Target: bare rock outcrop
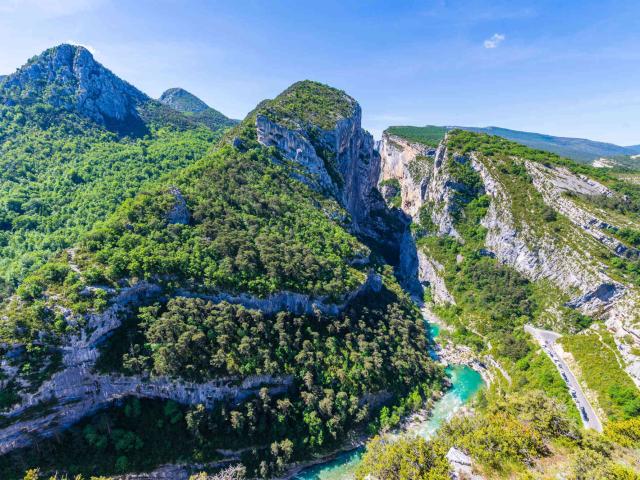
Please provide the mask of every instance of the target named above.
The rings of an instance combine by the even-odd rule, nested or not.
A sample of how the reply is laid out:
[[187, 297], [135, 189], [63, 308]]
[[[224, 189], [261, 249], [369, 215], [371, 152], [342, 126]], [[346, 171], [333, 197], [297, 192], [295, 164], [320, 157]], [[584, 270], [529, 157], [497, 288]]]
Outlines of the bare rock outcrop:
[[434, 259], [430, 257], [421, 251], [418, 251], [419, 267], [419, 281], [428, 283], [431, 288], [431, 293], [434, 303], [439, 304], [455, 304], [455, 300], [448, 290], [445, 283], [443, 276], [444, 267]]
[[[35, 95], [42, 96], [43, 100], [58, 108], [74, 110], [100, 124], [109, 127], [117, 123], [136, 122], [140, 121], [136, 107], [150, 101], [149, 97], [115, 75], [95, 60], [91, 53], [85, 47], [63, 44], [46, 51], [6, 78], [3, 84], [3, 90], [7, 92], [17, 92], [21, 96]], [[13, 101], [13, 97], [9, 95], [3, 100], [10, 105]], [[0, 102], [3, 96], [0, 91]]]
[[393, 179], [399, 181], [401, 198], [401, 210], [415, 221], [419, 220], [420, 211], [423, 206], [428, 205], [431, 219], [438, 229], [438, 234], [459, 237], [453, 225], [453, 197], [455, 192], [459, 187], [451, 178], [446, 168], [446, 159], [449, 152], [444, 141], [436, 148], [409, 141], [385, 131], [380, 144], [381, 165], [380, 172], [380, 183]]
[[[411, 142], [397, 136], [384, 132], [380, 144], [381, 167], [380, 172], [380, 182], [393, 179], [398, 180], [400, 186], [401, 204], [401, 209], [413, 219], [417, 218], [420, 208], [424, 203], [431, 171], [427, 161], [421, 163], [420, 157], [435, 157], [435, 150], [419, 143]], [[417, 171], [410, 170], [410, 166], [417, 166]]]
[[380, 156], [374, 148], [373, 136], [361, 128], [361, 108], [354, 100], [353, 115], [339, 119], [332, 129], [321, 129], [314, 127], [293, 129], [283, 124], [270, 120], [267, 116], [258, 114], [256, 118], [257, 141], [266, 146], [274, 146], [293, 164], [293, 176], [315, 189], [330, 194], [350, 213], [353, 229], [368, 236], [382, 238], [379, 229], [383, 226], [372, 220], [372, 212], [381, 208], [381, 198], [377, 189], [380, 167]]
[[175, 204], [169, 212], [167, 216], [167, 221], [171, 224], [181, 224], [185, 225], [189, 223], [191, 217], [186, 201], [178, 188], [174, 187], [169, 189], [169, 193], [175, 197]]

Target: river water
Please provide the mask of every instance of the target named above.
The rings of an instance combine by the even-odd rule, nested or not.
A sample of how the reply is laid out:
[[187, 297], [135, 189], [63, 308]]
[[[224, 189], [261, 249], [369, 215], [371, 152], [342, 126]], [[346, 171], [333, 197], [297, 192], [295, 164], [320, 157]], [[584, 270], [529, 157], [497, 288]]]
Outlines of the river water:
[[[418, 435], [427, 439], [433, 436], [439, 427], [453, 417], [457, 411], [477, 393], [485, 385], [479, 373], [464, 365], [454, 365], [447, 368], [447, 374], [452, 384], [450, 389], [436, 402], [428, 419], [417, 423], [413, 423], [403, 432], [409, 435]], [[298, 480], [350, 480], [354, 478], [355, 471], [360, 461], [365, 447], [361, 447], [342, 454], [330, 461], [303, 470], [292, 478]], [[435, 324], [428, 324], [429, 331], [432, 338], [438, 337], [439, 327]]]

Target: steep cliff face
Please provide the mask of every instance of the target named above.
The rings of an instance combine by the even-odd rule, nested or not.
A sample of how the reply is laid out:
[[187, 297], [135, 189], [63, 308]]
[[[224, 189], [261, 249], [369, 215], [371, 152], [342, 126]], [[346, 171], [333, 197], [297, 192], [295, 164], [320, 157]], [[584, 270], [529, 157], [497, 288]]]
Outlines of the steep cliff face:
[[[424, 230], [426, 211], [431, 224], [429, 235], [448, 236], [465, 243], [455, 228], [461, 214], [457, 212], [456, 196], [466, 190], [456, 176], [455, 165], [469, 164], [481, 179], [481, 193], [486, 194], [489, 204], [481, 223], [485, 229], [484, 248], [479, 255], [488, 255], [513, 268], [532, 281], [550, 281], [570, 299], [565, 306], [605, 321], [614, 334], [618, 348], [625, 359], [627, 371], [640, 383], [640, 361], [632, 352], [630, 338], [638, 338], [638, 287], [616, 272], [606, 259], [613, 255], [623, 259], [636, 259], [638, 251], [614, 236], [614, 232], [626, 227], [638, 228], [630, 218], [604, 210], [589, 202], [590, 198], [613, 197], [617, 194], [601, 183], [559, 165], [549, 165], [524, 158], [486, 155], [475, 152], [458, 153], [446, 138], [436, 149], [385, 133], [381, 143], [381, 186], [395, 184], [386, 197], [391, 204], [394, 194], [396, 205], [410, 216], [414, 224]], [[418, 247], [417, 256], [410, 248], [403, 250], [407, 266], [417, 257], [419, 280], [430, 287], [432, 300], [437, 304], [456, 303], [444, 280], [444, 267], [424, 249]]]
[[400, 241], [402, 219], [393, 217], [388, 211], [377, 188], [380, 175], [381, 159], [372, 136], [361, 127], [361, 109], [357, 102], [343, 92], [332, 91], [333, 104], [328, 107], [321, 118], [306, 118], [304, 112], [297, 112], [296, 97], [287, 93], [298, 88], [320, 88], [325, 95], [324, 88], [314, 82], [299, 82], [279, 97], [258, 108], [255, 117], [256, 139], [263, 145], [276, 147], [286, 159], [292, 162], [294, 176], [313, 188], [334, 197], [349, 212], [352, 229], [359, 234], [385, 244], [392, 248]]
[[[449, 176], [445, 160], [448, 154], [447, 145], [443, 143], [436, 147], [415, 142], [384, 132], [380, 145], [381, 162], [379, 187], [386, 199], [391, 207], [395, 196], [400, 197], [398, 207], [415, 224], [428, 223], [441, 235], [450, 235], [459, 239], [459, 235], [453, 225], [454, 197], [460, 186]], [[454, 299], [449, 293], [441, 276], [442, 266], [421, 252], [417, 251], [411, 232], [407, 230], [401, 243], [400, 262], [400, 274], [406, 279], [404, 284], [409, 284], [411, 276], [432, 287], [433, 300], [439, 303], [450, 303]], [[399, 191], [388, 189], [397, 182]]]
[[[426, 199], [428, 183], [431, 172], [428, 163], [424, 162], [426, 168], [420, 169], [421, 165], [418, 157], [434, 157], [436, 149], [418, 143], [414, 143], [384, 131], [379, 148], [381, 157], [380, 182], [383, 185], [390, 180], [394, 179], [398, 181], [401, 188], [400, 192], [401, 200], [400, 208], [412, 218], [417, 219], [420, 208]], [[415, 167], [418, 171], [410, 170], [410, 166]]]
[[380, 186], [388, 185], [389, 180], [397, 180], [401, 188], [400, 193], [401, 200], [400, 209], [415, 221], [420, 221], [421, 209], [425, 209], [426, 214], [437, 227], [439, 233], [459, 237], [454, 227], [452, 215], [455, 209], [453, 198], [461, 187], [451, 176], [448, 171], [445, 160], [449, 152], [445, 141], [436, 147], [409, 141], [400, 137], [384, 132], [380, 146], [381, 162]]
[[471, 163], [482, 177], [487, 193], [491, 196], [492, 202], [483, 224], [488, 229], [486, 245], [503, 262], [512, 266], [532, 279], [549, 278], [566, 289], [567, 293], [577, 292], [585, 293], [610, 280], [601, 270], [598, 265], [585, 262], [586, 254], [571, 248], [570, 244], [559, 239], [557, 235], [553, 235], [548, 231], [537, 229], [531, 224], [516, 219], [510, 207], [513, 201], [509, 193], [495, 176], [495, 166], [490, 163], [480, 161], [474, 157]]
[[492, 197], [491, 207], [483, 222], [488, 229], [486, 244], [502, 262], [512, 266], [533, 280], [548, 279], [572, 298], [567, 305], [584, 313], [606, 321], [626, 362], [626, 369], [638, 385], [640, 385], [640, 359], [632, 353], [633, 349], [629, 339], [638, 338], [638, 308], [640, 297], [637, 286], [616, 275], [602, 259], [607, 257], [607, 251], [621, 257], [637, 255], [634, 249], [627, 246], [607, 233], [607, 228], [617, 230], [623, 226], [603, 219], [606, 214], [594, 207], [588, 209], [573, 199], [577, 196], [613, 196], [614, 192], [598, 182], [583, 176], [577, 175], [562, 167], [550, 167], [530, 161], [522, 161], [535, 189], [542, 197], [545, 204], [566, 219], [566, 224], [561, 231], [537, 228], [531, 223], [515, 222], [512, 212], [514, 201], [497, 179], [497, 170], [491, 171], [492, 165], [475, 157], [472, 163], [482, 176], [487, 191]]

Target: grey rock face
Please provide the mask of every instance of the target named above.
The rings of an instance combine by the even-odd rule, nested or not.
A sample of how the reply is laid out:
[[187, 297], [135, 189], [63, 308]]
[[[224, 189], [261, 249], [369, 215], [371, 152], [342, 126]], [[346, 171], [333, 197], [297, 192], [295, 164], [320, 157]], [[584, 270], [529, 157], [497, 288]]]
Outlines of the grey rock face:
[[456, 304], [455, 300], [448, 290], [443, 277], [443, 273], [444, 267], [439, 263], [435, 259], [431, 258], [421, 251], [417, 251], [417, 255], [419, 260], [419, 281], [428, 283], [431, 288], [431, 293], [435, 304]]
[[313, 314], [317, 311], [327, 315], [337, 315], [342, 312], [351, 301], [363, 293], [376, 293], [381, 291], [383, 285], [382, 278], [375, 271], [370, 271], [365, 282], [344, 297], [340, 303], [331, 303], [325, 298], [317, 298], [304, 294], [284, 291], [276, 293], [265, 298], [261, 298], [246, 294], [230, 294], [224, 292], [212, 295], [205, 295], [182, 290], [177, 291], [179, 296], [201, 298], [209, 300], [216, 303], [225, 301], [229, 303], [242, 305], [246, 308], [258, 310], [266, 314], [272, 314], [282, 311], [287, 311], [298, 315], [307, 314]]
[[176, 201], [175, 205], [172, 209], [167, 216], [168, 224], [181, 224], [185, 225], [189, 223], [190, 217], [190, 213], [187, 206], [186, 202], [179, 189], [173, 187], [168, 191], [175, 197]]
[[[412, 221], [419, 222], [421, 208], [427, 204], [434, 207], [430, 209], [431, 220], [437, 229], [437, 234], [459, 237], [453, 225], [453, 196], [455, 192], [455, 186], [445, 169], [444, 162], [448, 153], [444, 143], [437, 148], [433, 148], [392, 135], [385, 132], [380, 143], [381, 166], [380, 173], [380, 182], [393, 179], [400, 183], [401, 209]], [[413, 292], [420, 290], [414, 287], [411, 279], [430, 286], [435, 303], [455, 303], [442, 278], [442, 266], [417, 249], [411, 233], [407, 228], [401, 242], [399, 271], [403, 281], [403, 285]]]
[[640, 253], [638, 249], [628, 247], [605, 231], [610, 228], [616, 230], [621, 226], [614, 225], [605, 220], [606, 212], [595, 213], [584, 209], [565, 194], [577, 194], [589, 196], [603, 196], [610, 197], [614, 195], [612, 191], [603, 185], [591, 179], [573, 174], [567, 169], [562, 167], [550, 168], [543, 165], [527, 161], [525, 165], [537, 190], [542, 194], [544, 201], [566, 217], [575, 225], [619, 256], [624, 257], [638, 257]]
[[575, 296], [567, 305], [584, 313], [605, 320], [625, 361], [627, 371], [640, 387], [640, 358], [634, 354], [626, 340], [632, 331], [639, 331], [637, 314], [640, 303], [640, 294], [635, 287], [615, 281], [608, 275], [606, 266], [593, 255], [593, 250], [603, 245], [619, 255], [622, 251], [618, 241], [598, 229], [610, 225], [594, 214], [583, 209], [562, 194], [570, 192], [592, 195], [608, 195], [612, 194], [606, 187], [592, 180], [574, 174], [563, 168], [552, 169], [532, 162], [524, 162], [537, 190], [541, 193], [545, 203], [563, 214], [573, 225], [574, 235], [581, 242], [558, 241], [555, 237], [534, 232], [526, 225], [517, 226], [509, 209], [509, 197], [483, 164], [473, 157], [472, 164], [482, 177], [487, 193], [493, 198], [489, 210], [482, 224], [488, 228], [486, 244], [501, 262], [512, 266], [532, 280], [548, 279], [566, 293]]
[[599, 306], [611, 303], [624, 294], [625, 289], [622, 285], [613, 283], [603, 283], [594, 290], [574, 299], [567, 303], [567, 306], [574, 308], [581, 308], [589, 310], [594, 308], [589, 306], [594, 304]]
[[294, 173], [295, 177], [312, 188], [321, 191], [326, 191], [335, 196], [337, 195], [337, 188], [330, 176], [323, 159], [318, 156], [305, 131], [301, 130], [291, 130], [270, 120], [265, 116], [259, 114], [256, 118], [257, 139], [262, 145], [275, 147], [280, 151], [299, 168], [298, 172]]
[[448, 154], [447, 148], [444, 142], [436, 149], [395, 136], [384, 132], [380, 146], [381, 164], [380, 182], [391, 179], [395, 179], [399, 181], [401, 188], [401, 208], [412, 220], [417, 221], [420, 210], [427, 203], [436, 206], [431, 212], [431, 219], [438, 228], [438, 234], [449, 235], [460, 238], [453, 225], [453, 197], [456, 190], [460, 188], [451, 179], [445, 167], [445, 160]]
[[401, 187], [400, 191], [402, 200], [401, 207], [406, 214], [415, 219], [426, 198], [429, 181], [432, 173], [430, 168], [417, 178], [411, 174], [409, 166], [419, 156], [426, 156], [429, 150], [426, 146], [417, 143], [413, 143], [396, 136], [384, 132], [379, 147], [381, 158], [380, 182], [392, 179], [398, 180]]
[[487, 229], [486, 245], [501, 262], [512, 266], [529, 278], [535, 280], [546, 278], [559, 285], [568, 293], [575, 290], [585, 293], [610, 280], [597, 266], [586, 266], [580, 254], [566, 245], [557, 244], [554, 238], [545, 235], [542, 239], [526, 225], [517, 225], [509, 208], [510, 200], [508, 193], [477, 158], [472, 157], [472, 165], [482, 178], [487, 193], [492, 199], [488, 212], [482, 223]]
[[83, 47], [64, 44], [46, 51], [5, 79], [0, 92], [0, 99], [4, 98], [5, 103], [11, 102], [8, 92], [17, 92], [18, 98], [40, 98], [53, 106], [70, 110], [75, 109], [81, 114], [105, 126], [118, 122], [124, 122], [138, 117], [136, 107], [150, 100], [147, 96], [126, 82], [122, 80], [96, 61], [88, 50]]
[[374, 148], [373, 136], [361, 128], [361, 109], [355, 102], [352, 116], [338, 120], [333, 129], [325, 130], [315, 128], [312, 135], [311, 128], [291, 129], [272, 121], [263, 115], [256, 115], [257, 140], [263, 145], [277, 147], [287, 159], [291, 161], [294, 168], [293, 176], [315, 189], [331, 195], [349, 212], [354, 230], [372, 237], [381, 237], [379, 229], [383, 227], [372, 220], [372, 211], [386, 209], [377, 188], [380, 169], [380, 156]]

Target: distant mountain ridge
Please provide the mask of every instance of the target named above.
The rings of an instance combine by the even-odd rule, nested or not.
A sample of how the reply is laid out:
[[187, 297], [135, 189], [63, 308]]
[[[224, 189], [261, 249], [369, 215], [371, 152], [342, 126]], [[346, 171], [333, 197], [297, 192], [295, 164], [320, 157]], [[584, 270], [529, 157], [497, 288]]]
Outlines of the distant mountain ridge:
[[[617, 157], [628, 157], [640, 153], [640, 145], [626, 147], [604, 142], [595, 141], [587, 139], [555, 136], [531, 132], [520, 131], [497, 127], [469, 127], [457, 126], [452, 128], [458, 128], [473, 132], [499, 136], [503, 138], [523, 144], [532, 148], [549, 151], [582, 163], [590, 163], [601, 158], [611, 159], [620, 164], [625, 164], [624, 160]], [[635, 167], [640, 166], [636, 161]]]
[[0, 299], [12, 292], [24, 275], [63, 248], [75, 241], [94, 223], [113, 211], [124, 200], [132, 196], [145, 184], [151, 183], [163, 175], [188, 165], [200, 158], [221, 136], [223, 132], [151, 98], [104, 67], [83, 47], [64, 44], [49, 49], [33, 57], [13, 73], [0, 79]]
[[427, 125], [422, 127], [410, 126], [392, 126], [386, 130], [389, 134], [398, 135], [404, 138], [431, 146], [437, 145], [444, 137], [447, 131], [458, 129], [472, 132], [498, 136], [535, 149], [547, 151], [573, 160], [581, 163], [590, 164], [597, 167], [617, 167], [640, 168], [640, 158], [632, 158], [640, 153], [640, 145], [628, 146], [621, 146], [609, 143], [580, 138], [562, 137], [538, 133], [513, 130], [494, 126], [486, 127], [442, 126]]
[[176, 110], [186, 115], [193, 120], [203, 124], [213, 129], [232, 126], [239, 122], [229, 118], [220, 112], [212, 108], [199, 98], [187, 91], [181, 88], [170, 88], [163, 93], [159, 99], [159, 102]]
[[206, 103], [191, 93], [181, 88], [170, 88], [163, 93], [159, 99], [159, 101], [175, 109], [184, 113], [198, 113], [210, 108]]

